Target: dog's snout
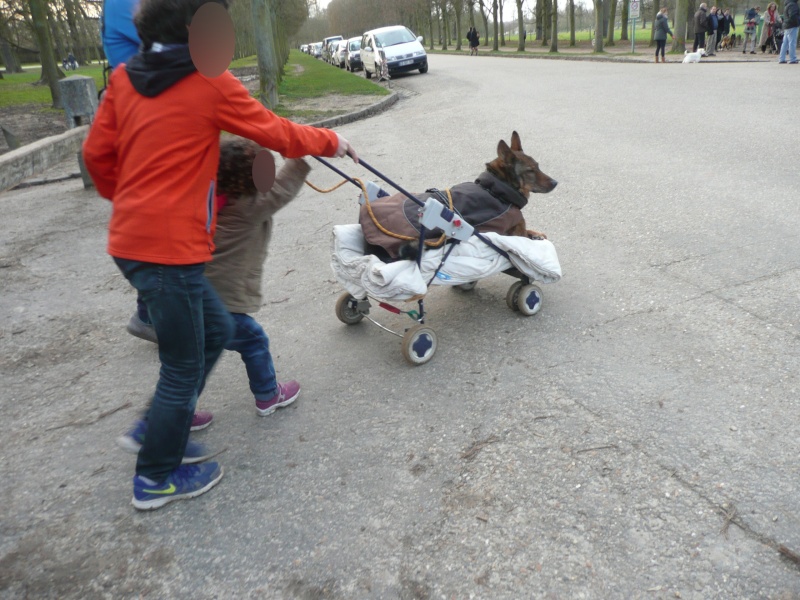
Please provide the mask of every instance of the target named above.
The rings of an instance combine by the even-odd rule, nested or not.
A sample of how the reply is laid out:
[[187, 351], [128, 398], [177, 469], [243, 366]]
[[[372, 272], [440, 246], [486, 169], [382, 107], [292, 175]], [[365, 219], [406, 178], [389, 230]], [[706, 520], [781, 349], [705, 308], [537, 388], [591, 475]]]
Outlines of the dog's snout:
[[553, 190], [558, 184], [558, 181], [555, 181], [557, 180], [551, 178], [550, 181], [550, 185]]

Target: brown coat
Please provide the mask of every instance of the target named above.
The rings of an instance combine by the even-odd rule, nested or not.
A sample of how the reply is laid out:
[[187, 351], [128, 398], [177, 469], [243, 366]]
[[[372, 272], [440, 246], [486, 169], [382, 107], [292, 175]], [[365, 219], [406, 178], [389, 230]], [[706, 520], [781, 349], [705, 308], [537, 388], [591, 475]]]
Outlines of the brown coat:
[[205, 274], [220, 296], [229, 311], [235, 313], [255, 313], [262, 307], [261, 287], [263, 268], [271, 236], [273, 215], [297, 196], [311, 167], [303, 160], [296, 159], [286, 161], [278, 173], [273, 187], [266, 193], [258, 193], [254, 195], [228, 199], [228, 204], [218, 213], [215, 239], [216, 249], [211, 263], [206, 266]]
[[[524, 218], [520, 209], [527, 203], [527, 199], [492, 174], [485, 172], [475, 182], [458, 184], [450, 189], [455, 210], [469, 223], [481, 232], [494, 232], [503, 235], [515, 229], [524, 230]], [[359, 218], [366, 243], [384, 248], [392, 258], [397, 258], [400, 248], [406, 243], [417, 243], [420, 229], [417, 204], [400, 193], [389, 197], [381, 198], [369, 203], [375, 220], [370, 215], [365, 204], [361, 206]], [[385, 229], [393, 233], [413, 238], [412, 242], [394, 237], [382, 232], [376, 224], [375, 219]], [[426, 231], [426, 240], [435, 240], [441, 237], [441, 231]], [[423, 202], [434, 194], [424, 193], [415, 196]]]

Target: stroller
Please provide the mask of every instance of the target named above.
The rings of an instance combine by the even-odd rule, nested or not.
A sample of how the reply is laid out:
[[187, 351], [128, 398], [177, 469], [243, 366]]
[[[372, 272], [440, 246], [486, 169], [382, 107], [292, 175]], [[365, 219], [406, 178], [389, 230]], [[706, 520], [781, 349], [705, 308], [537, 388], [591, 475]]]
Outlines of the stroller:
[[[428, 190], [429, 197], [423, 202], [407, 192], [360, 159], [360, 164], [418, 205], [421, 227], [416, 260], [401, 260], [385, 263], [377, 256], [365, 253], [366, 245], [360, 224], [338, 225], [333, 227], [331, 265], [337, 280], [346, 290], [337, 300], [335, 310], [336, 317], [346, 325], [356, 325], [365, 318], [382, 329], [402, 339], [402, 356], [412, 365], [426, 364], [433, 356], [439, 343], [434, 330], [425, 323], [424, 297], [431, 285], [450, 286], [466, 291], [474, 289], [478, 280], [502, 272], [516, 279], [506, 294], [506, 305], [523, 316], [533, 316], [540, 311], [542, 304], [542, 289], [533, 282], [552, 283], [561, 279], [560, 265], [552, 242], [476, 231], [462, 216], [448, 206], [446, 193], [436, 190]], [[372, 299], [379, 307], [395, 314], [405, 314], [415, 322], [402, 333], [393, 331], [370, 317]], [[323, 159], [315, 158], [361, 189], [360, 203], [380, 202], [380, 198], [390, 195], [378, 184], [351, 178]], [[437, 248], [425, 249], [425, 230], [440, 230], [447, 241]], [[392, 303], [417, 302], [417, 309], [405, 310]]]

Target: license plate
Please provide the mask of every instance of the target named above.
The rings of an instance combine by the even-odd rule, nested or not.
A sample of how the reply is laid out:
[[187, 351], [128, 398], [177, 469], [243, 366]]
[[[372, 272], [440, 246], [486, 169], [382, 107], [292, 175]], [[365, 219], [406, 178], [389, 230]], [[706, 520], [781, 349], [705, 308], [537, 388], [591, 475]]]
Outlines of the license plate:
[[413, 64], [413, 60], [404, 60], [406, 61], [401, 61], [399, 64], [399, 66], [406, 66], [412, 64]]

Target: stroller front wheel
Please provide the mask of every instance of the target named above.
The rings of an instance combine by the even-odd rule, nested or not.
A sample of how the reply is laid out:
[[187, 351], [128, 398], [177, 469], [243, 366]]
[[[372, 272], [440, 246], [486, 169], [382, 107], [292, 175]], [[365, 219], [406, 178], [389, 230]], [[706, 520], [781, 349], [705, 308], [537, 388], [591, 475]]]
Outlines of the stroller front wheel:
[[540, 311], [542, 304], [542, 290], [536, 285], [529, 284], [521, 287], [518, 294], [517, 301], [517, 306], [520, 313], [526, 316], [532, 316]]
[[427, 363], [433, 356], [436, 350], [438, 344], [436, 335], [433, 329], [424, 325], [420, 324], [407, 330], [404, 335], [402, 341], [402, 354], [406, 361], [415, 366]]

